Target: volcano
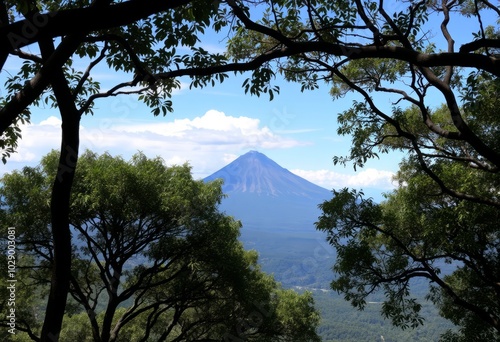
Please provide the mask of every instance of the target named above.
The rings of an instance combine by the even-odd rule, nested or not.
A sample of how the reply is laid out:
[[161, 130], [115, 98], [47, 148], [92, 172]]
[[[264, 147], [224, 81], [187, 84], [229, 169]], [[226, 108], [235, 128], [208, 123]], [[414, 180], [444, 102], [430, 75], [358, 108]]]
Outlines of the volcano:
[[276, 231], [314, 231], [314, 224], [320, 213], [317, 205], [332, 197], [331, 192], [296, 175], [281, 166], [260, 152], [250, 151], [211, 175], [205, 178], [205, 182], [220, 179], [224, 180], [223, 191], [228, 197], [223, 200], [221, 208], [234, 217], [241, 220], [245, 228], [255, 230]]
[[329, 191], [306, 180], [294, 174], [281, 166], [260, 152], [254, 151], [250, 151], [235, 160], [223, 168], [206, 178], [205, 182], [219, 178], [224, 180], [223, 191], [228, 194], [239, 193], [254, 194], [260, 196], [268, 196], [285, 198], [288, 197], [306, 198], [323, 200], [325, 196], [330, 196]]
[[223, 190], [227, 197], [223, 199], [219, 209], [241, 221], [243, 226], [240, 239], [247, 249], [258, 250], [264, 271], [271, 273], [285, 286], [302, 286], [327, 288], [332, 276], [330, 269], [334, 255], [333, 249], [325, 242], [326, 234], [316, 231], [314, 224], [321, 213], [317, 205], [333, 197], [331, 192], [296, 175], [281, 166], [260, 152], [250, 151], [203, 180], [208, 181], [219, 179], [224, 181]]

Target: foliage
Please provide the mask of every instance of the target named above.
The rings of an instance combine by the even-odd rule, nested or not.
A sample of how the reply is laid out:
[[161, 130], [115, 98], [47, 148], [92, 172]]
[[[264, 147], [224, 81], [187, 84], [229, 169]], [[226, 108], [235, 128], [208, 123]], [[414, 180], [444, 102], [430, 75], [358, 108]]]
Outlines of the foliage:
[[[17, 74], [8, 79], [0, 113], [0, 145], [4, 162], [15, 149], [19, 136], [19, 124], [29, 120], [29, 107], [43, 102], [59, 108], [63, 121], [63, 142], [59, 164], [61, 170], [71, 171], [54, 184], [51, 222], [53, 246], [59, 259], [54, 265], [52, 297], [66, 293], [69, 280], [64, 278], [70, 266], [68, 204], [76, 161], [66, 162], [78, 154], [78, 122], [83, 113], [90, 113], [95, 99], [127, 93], [140, 93], [140, 99], [151, 107], [155, 115], [164, 114], [172, 108], [168, 93], [178, 85], [177, 76], [192, 76], [192, 86], [206, 86], [225, 79], [227, 72], [253, 71], [243, 83], [244, 90], [256, 96], [268, 92], [271, 98], [280, 89], [272, 82], [279, 73], [287, 80], [301, 83], [303, 90], [318, 88], [321, 82], [326, 82], [335, 98], [349, 95], [355, 97], [352, 108], [339, 116], [339, 133], [353, 135], [353, 146], [348, 156], [334, 158], [334, 162], [362, 167], [368, 160], [395, 149], [409, 152], [398, 178], [403, 186], [380, 207], [347, 191], [339, 192], [339, 201], [332, 207], [349, 209], [355, 219], [372, 228], [382, 229], [390, 212], [398, 218], [390, 228], [403, 232], [405, 224], [426, 215], [438, 215], [440, 223], [448, 215], [454, 227], [473, 226], [472, 233], [492, 240], [462, 245], [462, 241], [455, 241], [442, 259], [449, 261], [447, 253], [467, 256], [458, 266], [469, 267], [484, 281], [486, 270], [495, 259], [495, 232], [488, 222], [480, 221], [475, 213], [489, 214], [500, 208], [496, 192], [500, 164], [497, 111], [499, 39], [496, 21], [500, 10], [488, 0], [468, 1], [399, 1], [389, 3], [357, 0], [300, 2], [285, 0], [208, 2], [181, 0], [169, 2], [97, 0], [93, 2], [4, 2], [0, 10], [1, 66], [10, 58], [20, 58], [25, 62]], [[395, 274], [402, 269], [409, 270], [413, 265], [403, 252], [371, 230], [358, 234], [358, 226], [347, 226], [346, 234], [354, 239], [350, 248], [363, 250], [362, 259], [365, 264], [389, 258], [391, 263], [376, 266]], [[457, 282], [438, 274], [432, 279], [443, 292], [435, 290], [433, 296], [435, 303], [446, 303], [446, 296], [451, 296], [453, 302], [498, 331], [497, 303], [491, 307], [469, 306], [468, 291], [460, 291]], [[406, 296], [404, 281], [388, 286], [388, 300], [383, 312], [403, 326], [419, 324], [418, 304]], [[102, 61], [114, 70], [125, 72], [130, 80], [103, 92], [87, 73], [72, 72], [72, 60], [77, 57], [91, 59], [88, 71]], [[199, 47], [198, 39], [209, 27], [229, 37], [227, 55], [213, 54]], [[460, 19], [462, 44], [457, 51], [449, 22]], [[421, 201], [427, 208], [415, 207], [415, 214], [396, 212], [406, 200], [415, 205]], [[31, 35], [24, 34], [39, 12], [49, 13]], [[64, 309], [65, 295], [49, 301], [47, 312], [57, 301], [57, 315]], [[469, 247], [475, 247], [479, 243], [489, 258], [479, 260]], [[494, 272], [485, 279], [498, 291], [498, 275]], [[440, 227], [430, 237], [443, 241], [446, 232]], [[351, 294], [356, 306], [363, 306], [363, 296]], [[25, 47], [38, 43], [39, 55], [31, 53]], [[417, 237], [437, 250], [426, 234]], [[436, 226], [432, 220], [416, 220], [420, 225]], [[176, 52], [185, 45], [191, 50], [188, 54], [180, 55]], [[385, 248], [393, 248], [395, 260], [384, 254]], [[470, 327], [468, 315], [463, 315], [467, 321], [456, 319], [459, 324]], [[57, 333], [59, 324], [53, 322], [46, 327]], [[466, 271], [458, 278], [477, 280]], [[338, 222], [331, 222], [322, 228], [331, 231]], [[455, 310], [443, 310], [443, 314], [453, 318]], [[365, 241], [364, 234], [377, 238], [373, 241]], [[382, 245], [381, 255], [371, 253]], [[428, 277], [429, 268], [424, 267], [423, 276]], [[416, 200], [415, 194], [430, 196]], [[358, 217], [358, 209], [369, 217]], [[40, 238], [47, 239], [46, 233], [40, 232]], [[401, 241], [415, 243], [407, 237]], [[435, 108], [442, 101], [443, 109]], [[402, 195], [410, 189], [415, 193]]]
[[[4, 1], [0, 10], [2, 25], [1, 39], [2, 51], [0, 63], [3, 68], [7, 61], [20, 65], [18, 72], [6, 77], [0, 113], [0, 144], [4, 158], [14, 151], [19, 137], [19, 125], [30, 121], [30, 107], [41, 106], [59, 109], [65, 118], [68, 114], [68, 107], [61, 106], [62, 99], [57, 94], [55, 83], [67, 86], [68, 100], [75, 105], [78, 119], [81, 115], [92, 113], [94, 101], [101, 98], [126, 94], [140, 94], [139, 98], [151, 106], [154, 115], [165, 114], [172, 109], [169, 98], [172, 90], [179, 87], [180, 83], [167, 75], [162, 74], [184, 66], [202, 65], [204, 61], [216, 63], [222, 55], [210, 55], [198, 46], [200, 35], [213, 25], [218, 30], [224, 22], [224, 17], [220, 17], [217, 23], [212, 23], [211, 18], [219, 15], [217, 3], [212, 4], [200, 1], [175, 1], [168, 4], [159, 4], [154, 1], [143, 3], [98, 0], [94, 1], [46, 1], [42, 2]], [[101, 65], [121, 73], [124, 81], [108, 89], [101, 89], [101, 85], [93, 79], [96, 67]], [[182, 56], [175, 51], [182, 46], [193, 52]], [[56, 80], [53, 74], [57, 69], [63, 77]], [[216, 75], [217, 80], [223, 76]]]
[[[59, 104], [49, 85], [53, 81], [41, 72], [42, 68], [62, 69], [80, 114], [92, 113], [94, 101], [102, 98], [132, 93], [140, 94], [139, 98], [150, 106], [156, 116], [172, 110], [171, 91], [179, 86], [178, 76], [190, 76], [194, 87], [212, 85], [228, 77], [227, 72], [252, 70], [251, 76], [242, 83], [245, 91], [255, 95], [268, 92], [272, 98], [280, 88], [272, 83], [276, 73], [282, 73], [287, 80], [302, 83], [303, 89], [317, 89], [321, 80], [330, 83], [332, 94], [338, 96], [358, 88], [389, 93], [410, 101], [410, 92], [390, 87], [398, 80], [406, 80], [407, 88], [416, 92], [415, 102], [431, 88], [448, 93], [447, 84], [455, 86], [458, 79], [454, 66], [478, 68], [469, 77], [467, 85], [478, 84], [480, 78], [499, 74], [496, 65], [497, 33], [490, 16], [500, 13], [489, 1], [421, 1], [413, 3], [398, 1], [385, 6], [373, 1], [364, 2], [355, 0], [340, 2], [315, 1], [303, 3], [292, 1], [222, 1], [210, 2], [181, 0], [168, 4], [155, 4], [152, 0], [139, 6], [131, 1], [117, 3], [101, 0], [94, 3], [83, 1], [29, 3], [7, 2], [2, 10], [9, 23], [3, 29], [5, 58], [20, 58], [24, 62], [18, 73], [7, 79], [0, 118], [4, 158], [14, 151], [18, 137], [15, 128], [30, 118], [29, 106], [45, 103], [56, 108]], [[73, 34], [74, 43], [68, 51], [62, 51], [64, 43], [52, 53], [58, 65], [53, 65], [45, 58], [22, 48], [43, 41], [44, 34], [54, 38]], [[453, 16], [467, 17], [472, 23], [476, 20], [479, 31], [471, 31], [468, 41], [456, 52], [447, 25]], [[112, 70], [122, 72], [130, 80], [105, 91], [92, 78], [93, 71], [101, 63]], [[203, 34], [210, 30], [229, 38], [226, 54], [212, 53], [200, 47]], [[442, 50], [429, 37], [441, 32], [446, 44]], [[26, 27], [33, 24], [33, 17], [41, 22], [31, 35], [27, 35]], [[65, 25], [69, 22], [83, 23], [76, 33]], [[89, 66], [84, 71], [73, 68], [78, 59]], [[35, 76], [43, 81], [36, 88], [27, 85]], [[433, 33], [430, 18], [441, 26]], [[182, 48], [191, 50], [186, 55], [177, 53]], [[21, 99], [22, 107], [12, 107]], [[105, 20], [118, 15], [120, 20]], [[450, 107], [456, 100], [448, 98]]]
[[[72, 297], [60, 336], [62, 340], [125, 341], [167, 340], [190, 341], [211, 339], [220, 340], [230, 336], [240, 339], [264, 341], [292, 340], [318, 341], [315, 329], [319, 321], [310, 293], [299, 295], [291, 290], [284, 290], [272, 278], [261, 271], [258, 265], [256, 251], [245, 251], [238, 240], [240, 224], [217, 210], [222, 196], [220, 182], [207, 183], [193, 180], [188, 165], [166, 167], [160, 158], [149, 159], [139, 152], [129, 162], [106, 154], [100, 156], [88, 151], [81, 158], [75, 181], [70, 222], [73, 229], [73, 264], [70, 293]], [[50, 217], [47, 211], [51, 176], [57, 166], [57, 155], [55, 151], [43, 158], [40, 166], [4, 175], [0, 190], [6, 224], [17, 227], [19, 254], [24, 256], [22, 277], [26, 282], [18, 295], [24, 310], [18, 312], [21, 330], [37, 332], [40, 326], [36, 308], [30, 301], [38, 293], [46, 291], [50, 277], [50, 265], [53, 261], [49, 231]]]
[[[499, 335], [495, 321], [500, 315], [500, 308], [496, 289], [499, 277], [499, 232], [498, 228], [499, 210], [494, 204], [497, 198], [498, 176], [459, 160], [458, 154], [466, 151], [463, 144], [429, 135], [423, 130], [422, 123], [413, 120], [415, 111], [408, 110], [401, 121], [415, 134], [424, 132], [418, 142], [423, 145], [439, 147], [443, 154], [450, 152], [442, 158], [425, 153], [427, 171], [422, 167], [420, 151], [415, 149], [408, 159], [402, 162], [396, 178], [400, 185], [398, 189], [386, 195], [386, 200], [380, 204], [376, 204], [359, 193], [345, 189], [334, 193], [334, 198], [322, 205], [323, 214], [318, 223], [318, 228], [329, 232], [329, 242], [337, 249], [338, 259], [334, 267], [340, 276], [332, 282], [332, 287], [343, 294], [355, 307], [364, 308], [368, 296], [377, 290], [383, 290], [387, 298], [381, 312], [395, 324], [404, 327], [415, 327], [422, 323], [421, 306], [416, 299], [411, 297], [411, 281], [416, 278], [425, 278], [434, 285], [428, 297], [440, 308], [441, 315], [461, 327], [460, 332], [449, 333], [443, 336], [443, 341], [455, 336], [461, 340], [495, 340]], [[408, 144], [400, 140], [387, 140], [385, 146], [391, 149], [409, 149]], [[429, 173], [461, 195], [454, 196], [441, 190]], [[479, 125], [482, 121], [480, 116], [474, 122]], [[451, 126], [443, 123], [441, 127]], [[453, 152], [457, 158], [451, 157]]]
[[[318, 228], [329, 232], [329, 242], [337, 249], [338, 259], [334, 267], [339, 276], [331, 284], [358, 308], [365, 308], [367, 295], [381, 289], [386, 296], [381, 311], [397, 325], [406, 328], [422, 324], [421, 303], [411, 296], [410, 285], [414, 278], [428, 279], [435, 287], [428, 296], [440, 309], [442, 315], [460, 326], [460, 332], [448, 334], [442, 338], [497, 339], [499, 330], [498, 263], [498, 188], [500, 164], [498, 106], [498, 29], [496, 25], [500, 11], [490, 1], [402, 1], [390, 3], [354, 0], [341, 2], [314, 1], [303, 3], [288, 1], [268, 1], [259, 18], [248, 6], [249, 14], [229, 2], [238, 21], [235, 35], [229, 43], [229, 52], [235, 60], [249, 62], [263, 56], [273, 56], [265, 67], [280, 73], [288, 80], [301, 83], [304, 90], [317, 88], [322, 81], [328, 84], [335, 99], [347, 96], [353, 99], [352, 107], [339, 115], [339, 134], [352, 136], [352, 147], [348, 156], [335, 156], [334, 163], [362, 168], [368, 160], [393, 151], [401, 151], [407, 154], [396, 177], [400, 187], [381, 204], [374, 203], [360, 193], [346, 189], [334, 192], [334, 199], [323, 204]], [[461, 47], [456, 51], [453, 32], [449, 24], [452, 19], [462, 22], [460, 33]]]
[[[166, 2], [148, 1], [144, 2], [96, 0], [92, 1], [2, 1], [0, 8], [0, 43], [1, 47], [0, 66], [4, 67], [7, 61], [23, 61], [18, 71], [6, 77], [5, 92], [0, 93], [0, 145], [3, 163], [14, 152], [21, 137], [20, 125], [30, 121], [32, 105], [58, 109], [62, 120], [62, 140], [59, 161], [59, 169], [55, 169], [53, 188], [50, 203], [52, 245], [54, 256], [51, 285], [41, 337], [42, 341], [55, 340], [60, 332], [70, 284], [69, 276], [72, 262], [69, 220], [69, 200], [79, 152], [79, 122], [83, 114], [92, 114], [94, 102], [98, 99], [126, 94], [139, 94], [138, 98], [152, 108], [153, 115], [165, 114], [172, 109], [170, 93], [181, 84], [173, 77], [190, 74], [184, 71], [171, 75], [172, 68], [178, 71], [179, 66], [196, 69], [208, 63], [217, 64], [224, 57], [218, 54], [209, 54], [198, 46], [198, 38], [212, 23], [211, 19], [219, 15], [219, 6], [210, 2], [181, 0]], [[122, 81], [109, 89], [104, 91], [98, 82], [93, 79], [96, 67], [103, 64], [123, 74]], [[193, 78], [193, 84], [198, 87], [212, 80], [205, 75]], [[187, 47], [191, 53], [181, 56], [176, 53], [177, 47]], [[222, 15], [213, 26], [219, 30], [226, 19]], [[224, 76], [217, 74], [214, 78], [222, 81]], [[84, 70], [73, 65], [88, 65]]]

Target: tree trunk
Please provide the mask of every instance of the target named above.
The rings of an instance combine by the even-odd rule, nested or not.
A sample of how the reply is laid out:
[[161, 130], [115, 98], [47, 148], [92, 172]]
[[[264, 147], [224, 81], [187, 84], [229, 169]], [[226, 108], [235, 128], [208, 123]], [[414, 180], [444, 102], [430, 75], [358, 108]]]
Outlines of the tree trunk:
[[41, 338], [41, 342], [54, 342], [58, 340], [66, 305], [67, 296], [69, 291], [71, 266], [71, 235], [69, 225], [69, 219], [70, 195], [78, 156], [79, 138], [79, 118], [70, 118], [65, 120], [63, 115], [61, 152], [60, 155], [58, 173], [53, 185], [51, 203], [51, 219], [54, 254], [53, 268], [52, 272], [51, 287], [47, 304]]
[[[69, 291], [72, 253], [71, 234], [69, 225], [70, 197], [78, 158], [80, 114], [73, 100], [73, 96], [65, 78], [63, 70], [59, 68], [52, 76], [51, 84], [59, 107], [62, 120], [62, 138], [59, 162], [57, 174], [53, 184], [51, 202], [51, 229], [53, 241], [54, 254], [51, 285], [41, 336], [41, 342], [53, 342], [58, 341], [65, 310], [67, 297]], [[40, 47], [44, 60], [51, 56], [54, 51], [52, 40], [40, 42]]]
[[107, 284], [107, 292], [109, 297], [106, 309], [103, 320], [101, 332], [101, 341], [103, 342], [116, 341], [116, 333], [112, 333], [112, 327], [113, 319], [115, 315], [117, 307], [120, 302], [118, 299], [118, 288], [120, 284], [120, 280], [122, 272], [121, 264], [119, 267], [115, 268], [113, 266], [113, 274], [111, 279], [109, 279], [109, 284]]

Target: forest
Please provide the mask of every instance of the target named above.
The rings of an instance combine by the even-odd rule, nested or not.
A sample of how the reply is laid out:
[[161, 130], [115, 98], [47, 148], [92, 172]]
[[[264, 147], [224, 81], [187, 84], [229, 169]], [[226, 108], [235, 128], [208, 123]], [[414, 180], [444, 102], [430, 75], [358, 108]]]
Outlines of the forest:
[[[259, 270], [256, 255], [245, 251], [237, 240], [239, 223], [215, 209], [222, 196], [219, 184], [205, 185], [191, 178], [188, 165], [175, 170], [138, 155], [130, 162], [105, 154], [80, 151], [80, 119], [97, 111], [100, 103], [118, 96], [134, 96], [150, 108], [152, 116], [164, 116], [173, 110], [172, 93], [181, 87], [180, 78], [189, 79], [189, 88], [207, 88], [239, 76], [243, 93], [272, 100], [280, 93], [280, 82], [294, 82], [305, 91], [327, 91], [334, 100], [354, 95], [350, 108], [337, 113], [337, 135], [350, 137], [349, 153], [333, 156], [333, 164], [362, 169], [368, 161], [398, 152], [405, 155], [395, 176], [397, 187], [379, 203], [348, 187], [335, 189], [332, 199], [323, 202], [316, 226], [336, 252], [331, 287], [356, 309], [369, 310], [371, 294], [384, 293], [378, 313], [396, 327], [416, 331], [424, 324], [428, 301], [443, 318], [457, 327], [439, 336], [442, 341], [494, 341], [500, 338], [500, 196], [499, 55], [498, 5], [486, 0], [360, 1], [282, 0], [158, 1], [152, 0], [0, 1], [0, 66], [15, 65], [15, 71], [3, 72], [0, 96], [0, 145], [3, 163], [9, 163], [23, 138], [21, 126], [30, 123], [35, 108], [53, 109], [60, 116], [60, 149], [44, 157], [39, 167], [29, 167], [1, 176], [1, 229], [13, 227], [2, 239], [4, 265], [15, 265], [26, 286], [2, 286], [1, 307], [4, 314], [4, 333], [9, 335], [9, 323], [33, 341], [62, 341], [65, 315], [84, 312], [81, 318], [91, 328], [93, 341], [117, 341], [121, 333], [136, 340], [224, 340], [228, 335], [249, 340], [319, 340], [315, 328], [319, 321], [311, 294], [289, 291]], [[103, 87], [92, 78], [98, 67], [124, 76], [112, 88]], [[207, 51], [202, 44], [206, 33], [218, 35], [225, 51]], [[412, 294], [411, 284], [422, 279], [432, 285], [424, 301]], [[127, 270], [124, 264], [137, 254], [149, 261]], [[106, 293], [106, 308], [102, 314], [96, 311], [101, 293]], [[225, 231], [225, 241], [210, 240], [216, 228]], [[9, 308], [13, 292], [23, 307]], [[74, 234], [84, 237], [84, 245], [74, 246]], [[8, 249], [16, 244], [18, 259]], [[460, 22], [459, 34], [450, 27]], [[238, 266], [216, 262], [233, 260]], [[118, 173], [106, 174], [114, 166]]]

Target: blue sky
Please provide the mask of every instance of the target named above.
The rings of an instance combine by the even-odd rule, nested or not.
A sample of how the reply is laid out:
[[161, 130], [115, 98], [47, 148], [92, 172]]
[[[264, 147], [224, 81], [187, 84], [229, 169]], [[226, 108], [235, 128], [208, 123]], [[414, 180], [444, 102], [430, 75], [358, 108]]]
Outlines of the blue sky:
[[[397, 170], [398, 157], [384, 156], [384, 160], [369, 162], [365, 168], [356, 172], [350, 167], [334, 166], [332, 160], [333, 155], [346, 155], [350, 146], [350, 137], [338, 137], [336, 118], [338, 113], [348, 108], [351, 102], [347, 99], [333, 101], [326, 87], [301, 93], [299, 85], [276, 81], [281, 87], [281, 93], [271, 102], [265, 94], [259, 98], [245, 94], [241, 85], [245, 77], [234, 77], [221, 85], [203, 89], [189, 89], [188, 80], [183, 80], [183, 87], [172, 95], [174, 111], [165, 117], [154, 117], [146, 106], [137, 100], [136, 96], [124, 96], [97, 101], [94, 115], [83, 117], [81, 124], [81, 151], [87, 148], [101, 153], [105, 151], [128, 158], [139, 150], [150, 156], [160, 156], [169, 164], [191, 163], [196, 178], [202, 178], [216, 171], [239, 156], [251, 150], [258, 150], [289, 170], [313, 182], [329, 189], [346, 186], [360, 188], [373, 188], [378, 193], [391, 189], [391, 174]], [[36, 165], [41, 156], [60, 145], [60, 119], [56, 109], [35, 109], [31, 124], [23, 128], [23, 138], [17, 153], [2, 168], [3, 172], [20, 168], [25, 165]], [[102, 86], [115, 82], [112, 73], [101, 77]]]
[[[195, 178], [202, 178], [218, 170], [239, 156], [251, 150], [258, 150], [289, 170], [327, 189], [347, 187], [365, 189], [366, 193], [380, 200], [380, 193], [393, 189], [392, 175], [397, 171], [402, 154], [382, 155], [380, 160], [369, 161], [364, 168], [354, 171], [352, 167], [334, 166], [332, 160], [333, 155], [346, 155], [350, 147], [350, 136], [337, 136], [337, 114], [350, 107], [353, 98], [349, 97], [334, 101], [328, 93], [330, 88], [323, 86], [314, 91], [300, 92], [300, 86], [277, 79], [275, 84], [280, 86], [281, 92], [271, 102], [266, 95], [259, 98], [245, 94], [241, 86], [246, 76], [232, 76], [222, 84], [202, 89], [189, 89], [189, 80], [182, 78], [182, 88], [173, 93], [174, 112], [164, 117], [154, 117], [146, 106], [137, 101], [137, 96], [124, 96], [98, 100], [94, 114], [83, 118], [81, 124], [81, 150], [90, 149], [100, 153], [107, 152], [127, 158], [139, 150], [150, 156], [161, 156], [167, 164], [191, 163]], [[41, 108], [33, 110], [32, 123], [23, 128], [23, 138], [17, 153], [11, 157], [6, 165], [0, 165], [0, 174], [29, 165], [35, 166], [42, 156], [52, 149], [57, 149], [60, 143], [60, 121], [57, 109]], [[101, 83], [103, 89], [108, 89], [123, 79], [123, 75], [101, 68], [93, 77]], [[219, 37], [208, 35], [202, 39], [201, 46], [210, 51], [223, 52], [224, 44]], [[7, 73], [16, 73], [20, 62], [15, 58], [9, 61], [0, 75], [2, 83]], [[380, 99], [379, 105], [388, 108], [395, 99], [388, 96]], [[455, 23], [451, 29], [454, 36], [460, 36], [460, 26]], [[435, 106], [439, 104], [440, 99], [435, 99]], [[87, 66], [81, 62], [82, 70]]]

